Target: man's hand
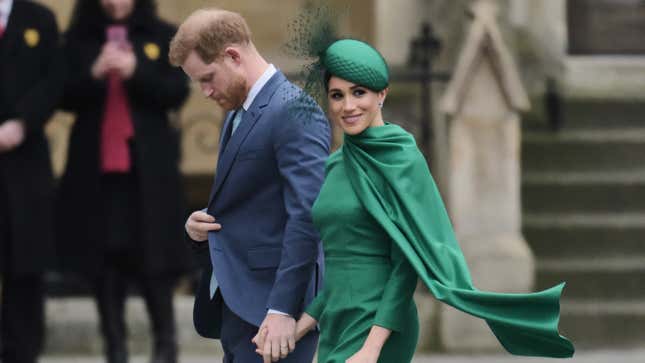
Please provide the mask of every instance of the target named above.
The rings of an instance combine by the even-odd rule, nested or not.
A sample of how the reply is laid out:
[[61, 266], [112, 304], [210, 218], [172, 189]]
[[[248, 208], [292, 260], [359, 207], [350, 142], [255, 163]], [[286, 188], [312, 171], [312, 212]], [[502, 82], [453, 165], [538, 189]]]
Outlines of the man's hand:
[[261, 325], [258, 334], [254, 337], [252, 341], [258, 348], [256, 351], [263, 356], [264, 363], [276, 362], [280, 359], [286, 358], [289, 354], [295, 350], [295, 344], [296, 322], [291, 316], [278, 314], [269, 313]]
[[10, 151], [21, 145], [23, 143], [25, 136], [25, 126], [23, 120], [12, 119], [8, 120], [0, 125], [0, 153], [2, 153]]
[[192, 240], [200, 242], [208, 240], [208, 231], [217, 231], [222, 228], [220, 224], [216, 223], [216, 219], [212, 216], [203, 211], [199, 210], [192, 213], [187, 220], [185, 226], [186, 231]]

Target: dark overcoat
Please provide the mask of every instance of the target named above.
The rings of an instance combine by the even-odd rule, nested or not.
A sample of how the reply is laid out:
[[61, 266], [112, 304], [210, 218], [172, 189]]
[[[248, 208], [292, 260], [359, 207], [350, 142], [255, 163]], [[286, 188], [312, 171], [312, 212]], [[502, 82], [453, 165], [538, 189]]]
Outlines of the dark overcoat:
[[[169, 42], [176, 31], [174, 27], [149, 14], [135, 14], [127, 24], [129, 38], [138, 62], [133, 77], [124, 82], [135, 131], [131, 154], [138, 182], [140, 214], [138, 220], [142, 250], [140, 267], [145, 274], [160, 274], [182, 272], [188, 267], [189, 252], [183, 240], [184, 209], [179, 169], [179, 130], [171, 124], [170, 114], [182, 105], [189, 93], [187, 78], [180, 69], [171, 66], [167, 58]], [[63, 106], [76, 115], [69, 142], [66, 170], [60, 184], [57, 206], [58, 245], [62, 271], [100, 273], [103, 263], [106, 228], [119, 228], [105, 225], [101, 206], [100, 133], [106, 95], [106, 81], [97, 81], [91, 77], [90, 70], [105, 41], [106, 19], [97, 19], [88, 26], [70, 29], [64, 36], [66, 62], [69, 70], [65, 88]]]
[[10, 243], [11, 258], [14, 275], [39, 274], [53, 261], [53, 220], [52, 216], [53, 196], [53, 181], [47, 140], [44, 133], [44, 126], [52, 114], [62, 92], [64, 73], [58, 28], [53, 14], [43, 6], [27, 1], [14, 1], [5, 32], [0, 41], [0, 123], [16, 118], [25, 121], [26, 135], [24, 142], [15, 149], [5, 153], [0, 153], [0, 176], [6, 188], [11, 231], [9, 240], [0, 243]]

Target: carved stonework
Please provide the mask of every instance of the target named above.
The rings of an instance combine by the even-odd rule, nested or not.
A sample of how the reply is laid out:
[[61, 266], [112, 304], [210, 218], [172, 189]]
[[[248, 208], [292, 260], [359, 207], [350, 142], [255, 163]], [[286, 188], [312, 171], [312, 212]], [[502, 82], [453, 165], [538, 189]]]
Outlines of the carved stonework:
[[[483, 290], [501, 292], [527, 292], [533, 288], [534, 258], [520, 231], [520, 163], [519, 159], [520, 129], [519, 111], [528, 109], [529, 101], [519, 78], [517, 67], [501, 35], [497, 22], [497, 4], [491, 0], [478, 0], [472, 7], [473, 19], [452, 78], [441, 101], [441, 110], [450, 116], [448, 136], [449, 154], [448, 207], [458, 240], [468, 263], [475, 287]], [[450, 351], [466, 351], [500, 349], [500, 345], [483, 320], [472, 317], [447, 306], [442, 306], [439, 334], [444, 348]]]

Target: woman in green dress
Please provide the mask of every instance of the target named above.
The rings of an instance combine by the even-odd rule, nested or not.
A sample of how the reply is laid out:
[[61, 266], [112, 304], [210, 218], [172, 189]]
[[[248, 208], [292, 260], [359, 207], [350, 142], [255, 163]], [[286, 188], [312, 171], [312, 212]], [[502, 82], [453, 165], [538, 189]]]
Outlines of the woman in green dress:
[[396, 125], [384, 122], [381, 109], [388, 92], [388, 68], [382, 56], [368, 44], [356, 40], [344, 39], [332, 43], [320, 56], [320, 64], [324, 66], [329, 118], [344, 130], [344, 143], [327, 161], [325, 180], [312, 210], [314, 222], [321, 234], [325, 256], [325, 281], [323, 290], [302, 315], [297, 324], [296, 340], [318, 325], [320, 332], [318, 363], [403, 363], [411, 361], [417, 344], [419, 324], [413, 297], [417, 279], [421, 278], [435, 298], [467, 313], [484, 319], [505, 349], [514, 354], [551, 357], [571, 357], [574, 351], [573, 344], [558, 333], [559, 301], [564, 284], [533, 294], [508, 294], [479, 291], [473, 286], [466, 262], [454, 235], [450, 221], [433, 179], [412, 135]]

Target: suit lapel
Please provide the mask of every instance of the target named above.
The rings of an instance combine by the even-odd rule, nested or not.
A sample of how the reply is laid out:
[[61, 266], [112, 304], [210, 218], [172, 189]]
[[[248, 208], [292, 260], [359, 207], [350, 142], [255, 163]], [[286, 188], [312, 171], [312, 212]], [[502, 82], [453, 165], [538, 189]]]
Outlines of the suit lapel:
[[230, 139], [232, 126], [235, 112], [229, 112], [226, 117], [224, 124], [221, 131], [219, 143], [219, 149], [218, 156], [222, 155], [226, 145]]
[[[269, 80], [258, 94], [248, 110], [244, 114], [239, 126], [231, 136], [227, 144], [220, 154], [216, 172], [215, 179], [208, 205], [209, 209], [217, 194], [229, 173], [238, 152], [248, 135], [262, 115], [264, 109], [268, 104], [271, 98], [282, 82], [286, 79], [282, 73], [278, 71]], [[232, 114], [227, 121], [227, 124], [232, 123]]]
[[[233, 118], [234, 116], [234, 112], [228, 112], [225, 118], [225, 120], [220, 132], [220, 135], [218, 149], [218, 163], [217, 163], [215, 176], [216, 178], [218, 174], [217, 170], [219, 166], [223, 153], [224, 148], [226, 143], [231, 140], [226, 140], [226, 135], [231, 131], [227, 131], [232, 127]], [[210, 201], [213, 199], [215, 192], [216, 179], [215, 178], [213, 183], [209, 197], [209, 207], [210, 205]]]

